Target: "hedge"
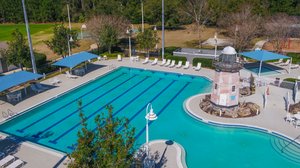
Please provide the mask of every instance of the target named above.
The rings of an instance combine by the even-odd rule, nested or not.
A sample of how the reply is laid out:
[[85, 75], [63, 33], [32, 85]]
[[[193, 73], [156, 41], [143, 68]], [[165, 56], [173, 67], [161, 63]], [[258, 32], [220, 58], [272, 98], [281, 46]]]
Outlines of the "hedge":
[[166, 59], [175, 60], [175, 62], [177, 65], [179, 61], [182, 61], [183, 66], [185, 64], [187, 60], [186, 57], [173, 56], [169, 54], [165, 55], [165, 57]]
[[283, 81], [293, 82], [298, 81], [296, 78], [285, 78]]
[[193, 66], [197, 66], [198, 62], [201, 62], [201, 66], [204, 67], [209, 68], [213, 68], [212, 63], [213, 60], [212, 59], [200, 58], [194, 58], [193, 61]]
[[[37, 53], [35, 52], [34, 54], [35, 58], [35, 62], [37, 67], [40, 67], [46, 64], [47, 63], [47, 59], [46, 55], [41, 53]], [[23, 65], [27, 68], [32, 68], [32, 65], [31, 60], [29, 60]]]
[[[166, 53], [164, 54], [169, 54], [173, 55], [173, 51], [174, 51], [180, 48], [178, 47], [173, 46], [169, 47], [165, 47], [164, 52]], [[162, 51], [160, 48], [160, 53], [161, 55]]]
[[102, 56], [106, 55], [108, 59], [109, 58], [117, 58], [117, 55], [122, 55], [120, 56], [124, 57], [124, 53], [118, 52], [109, 54], [108, 52], [104, 52], [106, 53], [102, 53], [101, 56]]
[[300, 63], [300, 54], [298, 53], [288, 53], [287, 56], [292, 57], [292, 63], [293, 63], [295, 64]]

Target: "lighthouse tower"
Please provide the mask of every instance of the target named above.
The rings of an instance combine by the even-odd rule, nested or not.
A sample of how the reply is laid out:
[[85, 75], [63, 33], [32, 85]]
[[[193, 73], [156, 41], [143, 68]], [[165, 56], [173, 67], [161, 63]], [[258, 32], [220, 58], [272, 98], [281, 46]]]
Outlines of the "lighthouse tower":
[[243, 64], [238, 60], [237, 53], [233, 47], [228, 46], [223, 49], [222, 53], [217, 60], [214, 61], [213, 64], [215, 68], [215, 75], [213, 81], [213, 88], [211, 96], [211, 103], [217, 108], [233, 108], [237, 107], [238, 103], [239, 95], [239, 78], [240, 80], [239, 71], [243, 68]]

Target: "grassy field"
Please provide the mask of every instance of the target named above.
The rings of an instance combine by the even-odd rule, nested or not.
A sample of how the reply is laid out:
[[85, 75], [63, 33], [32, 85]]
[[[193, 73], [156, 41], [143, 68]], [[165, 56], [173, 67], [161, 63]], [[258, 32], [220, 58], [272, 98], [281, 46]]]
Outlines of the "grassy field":
[[[30, 24], [30, 28], [33, 45], [34, 50], [38, 52], [46, 54], [49, 60], [55, 59], [59, 57], [55, 54], [45, 45], [44, 41], [49, 40], [53, 35], [53, 28], [56, 23], [48, 23], [46, 24]], [[187, 25], [181, 30], [176, 30], [172, 31], [168, 30], [165, 33], [165, 47], [171, 46], [184, 47], [198, 47], [197, 34], [194, 30], [193, 25]], [[9, 41], [11, 38], [11, 34], [14, 30], [14, 29], [18, 28], [23, 34], [27, 38], [26, 32], [26, 28], [24, 24], [0, 24], [0, 41]], [[89, 49], [90, 45], [94, 43], [92, 40], [79, 40], [80, 47], [73, 49], [73, 53]], [[205, 40], [214, 36], [215, 30], [214, 28], [206, 28], [202, 35], [202, 40]], [[78, 30], [80, 34], [80, 28], [83, 23], [72, 23], [72, 29]], [[157, 35], [161, 40], [161, 31], [157, 31]], [[139, 27], [142, 25], [134, 25], [134, 29]], [[145, 27], [149, 27], [149, 25], [145, 25]], [[161, 46], [160, 42], [157, 46]], [[67, 26], [67, 24], [64, 25]]]

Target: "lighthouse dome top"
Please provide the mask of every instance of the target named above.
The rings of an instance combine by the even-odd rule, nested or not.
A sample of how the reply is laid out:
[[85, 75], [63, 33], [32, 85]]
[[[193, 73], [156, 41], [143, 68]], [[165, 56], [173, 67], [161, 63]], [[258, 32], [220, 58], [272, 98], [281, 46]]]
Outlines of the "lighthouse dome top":
[[232, 47], [230, 46], [228, 46], [224, 48], [222, 52], [222, 54], [229, 55], [233, 55], [237, 54], [236, 50]]

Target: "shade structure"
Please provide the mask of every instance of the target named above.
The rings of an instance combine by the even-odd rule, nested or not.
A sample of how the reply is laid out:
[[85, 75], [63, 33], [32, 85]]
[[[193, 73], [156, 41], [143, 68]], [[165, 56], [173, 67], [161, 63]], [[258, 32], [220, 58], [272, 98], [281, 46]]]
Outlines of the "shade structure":
[[20, 71], [11, 74], [0, 77], [0, 92], [4, 91], [15, 86], [17, 86], [21, 84], [25, 83], [29, 81], [38, 79], [39, 78], [43, 77], [42, 75], [29, 72], [25, 71]]
[[94, 54], [89, 53], [84, 51], [84, 52], [77, 53], [70, 56], [62, 59], [51, 65], [58, 66], [66, 67], [71, 68], [72, 68], [83, 62], [87, 61], [91, 59], [97, 58], [98, 56]]
[[274, 60], [281, 59], [290, 59], [290, 57], [283, 55], [271, 52], [264, 50], [256, 50], [248, 52], [243, 52], [239, 54], [242, 55], [252, 59], [260, 61], [259, 73], [258, 76], [260, 76], [261, 68], [263, 60], [264, 61]]

